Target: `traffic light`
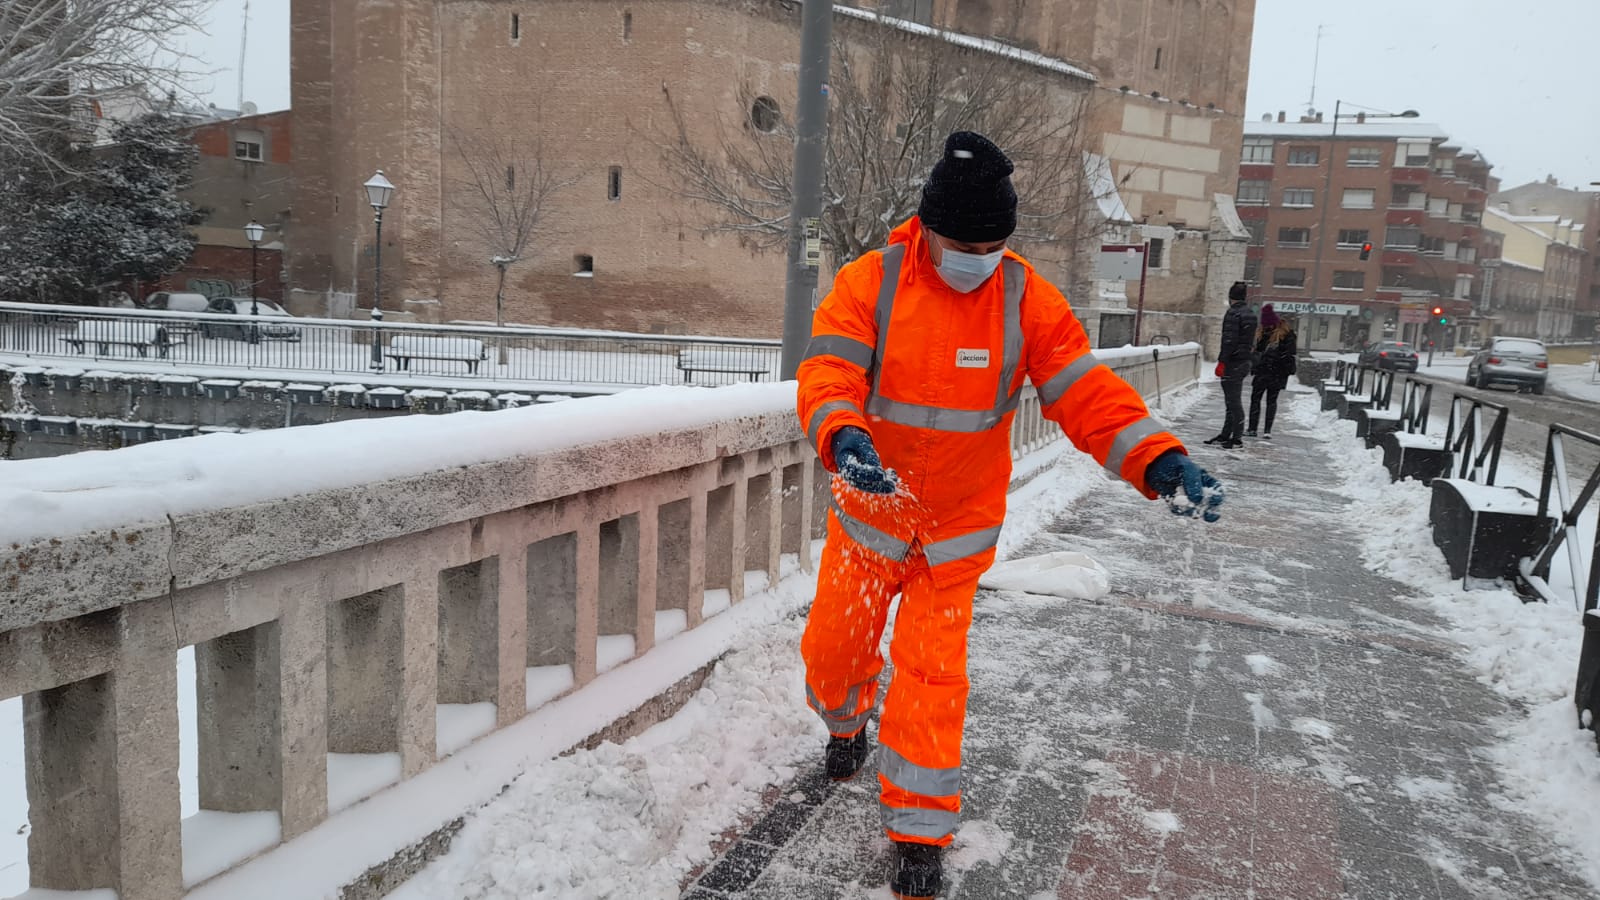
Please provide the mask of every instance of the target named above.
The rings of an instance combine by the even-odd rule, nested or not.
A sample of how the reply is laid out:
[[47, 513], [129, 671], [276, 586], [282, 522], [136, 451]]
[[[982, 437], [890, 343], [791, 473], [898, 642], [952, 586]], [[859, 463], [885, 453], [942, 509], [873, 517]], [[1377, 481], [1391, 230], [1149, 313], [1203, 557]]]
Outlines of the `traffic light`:
[[1440, 325], [1448, 325], [1448, 318], [1444, 313], [1442, 306], [1435, 306], [1432, 310], [1433, 314], [1437, 319]]
[[1362, 243], [1359, 259], [1363, 261], [1369, 260], [1373, 246], [1370, 242]]

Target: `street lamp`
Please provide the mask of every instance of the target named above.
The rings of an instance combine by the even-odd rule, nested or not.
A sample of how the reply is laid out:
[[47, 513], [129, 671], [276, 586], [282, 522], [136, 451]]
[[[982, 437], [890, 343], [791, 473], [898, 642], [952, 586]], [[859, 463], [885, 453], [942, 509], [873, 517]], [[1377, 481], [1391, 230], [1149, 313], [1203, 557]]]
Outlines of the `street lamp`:
[[[374, 297], [371, 317], [374, 323], [380, 323], [383, 317], [381, 310], [381, 231], [383, 210], [388, 206], [396, 187], [384, 175], [380, 168], [364, 185], [369, 203], [375, 211], [375, 268]], [[371, 354], [371, 367], [377, 371], [383, 368], [380, 330], [375, 327]]]
[[253, 219], [250, 223], [244, 226], [244, 232], [251, 245], [252, 273], [251, 285], [252, 315], [259, 315], [258, 296], [258, 267], [257, 260], [259, 243], [263, 239], [265, 228]]
[[[1335, 161], [1338, 126], [1341, 118], [1342, 100], [1336, 100], [1328, 149], [1329, 155], [1324, 168], [1324, 186], [1322, 197], [1320, 220], [1316, 237], [1316, 249], [1312, 279], [1311, 298], [1314, 310], [1320, 290], [1320, 275], [1324, 250], [1326, 242], [1328, 212], [1331, 205], [1331, 177]], [[1419, 117], [1420, 113], [1412, 108], [1399, 113], [1361, 113], [1362, 121], [1368, 119], [1413, 119]]]

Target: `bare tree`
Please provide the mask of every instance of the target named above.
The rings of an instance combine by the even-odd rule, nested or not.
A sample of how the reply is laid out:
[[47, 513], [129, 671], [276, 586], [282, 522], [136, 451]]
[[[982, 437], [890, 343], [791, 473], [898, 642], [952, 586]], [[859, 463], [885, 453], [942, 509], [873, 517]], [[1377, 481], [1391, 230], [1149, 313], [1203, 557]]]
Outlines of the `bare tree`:
[[189, 57], [178, 45], [182, 35], [200, 27], [200, 15], [212, 5], [208, 0], [0, 0], [0, 142], [14, 157], [58, 169], [66, 167], [61, 150], [85, 139], [93, 105], [106, 89], [136, 87], [155, 97], [187, 94], [180, 64]]
[[[986, 134], [1015, 161], [1020, 223], [1014, 240], [1075, 273], [1084, 263], [1079, 249], [1099, 234], [1104, 224], [1085, 159], [1092, 146], [1093, 84], [1059, 65], [998, 43], [882, 19], [849, 23], [836, 37], [830, 76], [830, 115], [824, 179], [823, 242], [837, 265], [884, 245], [892, 228], [916, 213], [923, 184], [951, 131], [970, 130]], [[745, 87], [741, 100], [752, 115], [736, 127], [720, 120], [710, 141], [691, 134], [681, 110], [664, 85], [674, 131], [650, 136], [673, 182], [666, 187], [708, 209], [707, 231], [738, 234], [759, 250], [783, 246], [791, 202], [793, 125], [775, 116], [761, 122], [762, 99]]]
[[508, 267], [524, 258], [554, 195], [577, 180], [563, 172], [544, 154], [542, 138], [513, 138], [505, 131], [486, 124], [472, 133], [452, 128], [448, 135], [463, 168], [458, 185], [474, 207], [468, 223], [490, 255], [489, 261], [498, 271], [495, 305], [496, 326], [504, 326], [504, 286]]

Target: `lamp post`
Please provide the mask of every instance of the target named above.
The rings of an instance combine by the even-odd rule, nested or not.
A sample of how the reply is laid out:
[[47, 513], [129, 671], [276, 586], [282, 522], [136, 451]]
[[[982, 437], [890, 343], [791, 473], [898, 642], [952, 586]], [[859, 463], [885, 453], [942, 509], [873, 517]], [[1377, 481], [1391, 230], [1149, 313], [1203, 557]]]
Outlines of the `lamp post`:
[[371, 367], [375, 370], [383, 369], [381, 333], [376, 324], [382, 322], [381, 301], [381, 231], [383, 211], [390, 203], [395, 187], [384, 175], [380, 168], [364, 185], [369, 202], [375, 213], [375, 271], [374, 294], [371, 318], [375, 324], [371, 355]]
[[821, 252], [821, 213], [824, 176], [829, 88], [827, 82], [831, 49], [832, 0], [804, 0], [801, 10], [801, 36], [798, 97], [786, 279], [780, 379], [794, 379], [809, 338], [816, 295]]
[[252, 315], [259, 315], [258, 294], [258, 246], [264, 235], [264, 227], [253, 219], [244, 228], [244, 232], [251, 245], [252, 273], [251, 283]]
[[[1310, 298], [1314, 309], [1319, 296], [1321, 283], [1320, 277], [1323, 255], [1326, 242], [1328, 211], [1332, 204], [1331, 191], [1331, 176], [1335, 162], [1338, 127], [1341, 118], [1342, 100], [1336, 100], [1328, 149], [1329, 153], [1324, 168], [1324, 183], [1320, 217], [1316, 238], [1316, 245]], [[1397, 114], [1381, 113], [1361, 113], [1362, 121], [1368, 119], [1391, 119], [1400, 118], [1413, 119], [1421, 115], [1415, 110], [1409, 109]]]

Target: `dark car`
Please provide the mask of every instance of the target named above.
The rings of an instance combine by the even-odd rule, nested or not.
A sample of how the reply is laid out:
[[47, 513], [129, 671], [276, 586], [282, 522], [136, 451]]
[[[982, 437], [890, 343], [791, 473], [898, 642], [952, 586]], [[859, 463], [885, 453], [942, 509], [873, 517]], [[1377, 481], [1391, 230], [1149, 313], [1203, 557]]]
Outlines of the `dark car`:
[[1416, 372], [1419, 364], [1418, 352], [1409, 344], [1397, 341], [1379, 341], [1371, 344], [1362, 351], [1359, 358], [1359, 365], [1408, 372]]

